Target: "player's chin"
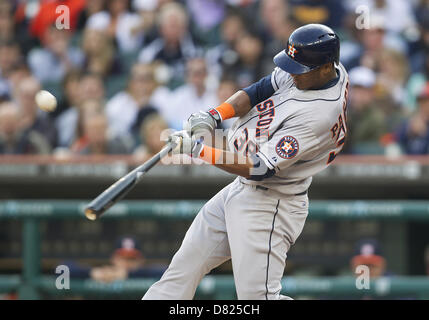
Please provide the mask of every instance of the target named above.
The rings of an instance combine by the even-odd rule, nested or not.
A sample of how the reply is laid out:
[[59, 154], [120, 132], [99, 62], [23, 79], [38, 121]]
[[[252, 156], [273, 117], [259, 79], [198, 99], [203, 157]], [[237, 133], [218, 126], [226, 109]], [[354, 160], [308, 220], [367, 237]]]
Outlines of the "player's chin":
[[307, 88], [308, 87], [303, 84], [299, 82], [294, 82], [297, 89], [302, 90], [306, 90]]
[[304, 90], [306, 89], [305, 82], [299, 79], [298, 80], [298, 76], [293, 76], [293, 81], [295, 85], [296, 88], [300, 90]]
[[300, 90], [307, 90], [311, 88], [312, 87], [311, 84], [306, 81], [294, 81], [296, 88], [298, 88]]

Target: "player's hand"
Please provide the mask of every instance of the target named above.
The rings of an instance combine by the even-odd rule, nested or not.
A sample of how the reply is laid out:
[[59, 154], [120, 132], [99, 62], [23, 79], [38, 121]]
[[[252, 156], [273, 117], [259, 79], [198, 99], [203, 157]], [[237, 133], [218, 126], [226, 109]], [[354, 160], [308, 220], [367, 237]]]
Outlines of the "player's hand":
[[178, 131], [169, 136], [168, 142], [172, 142], [176, 144], [176, 147], [172, 150], [172, 154], [186, 154], [192, 157], [198, 157], [201, 153], [203, 146], [200, 140], [195, 139], [195, 138], [190, 136], [189, 132], [185, 130], [181, 131]]
[[216, 110], [212, 109], [206, 112], [202, 111], [192, 114], [188, 119], [185, 129], [189, 131], [192, 135], [199, 134], [206, 132], [210, 132], [214, 131], [221, 120], [219, 115]]

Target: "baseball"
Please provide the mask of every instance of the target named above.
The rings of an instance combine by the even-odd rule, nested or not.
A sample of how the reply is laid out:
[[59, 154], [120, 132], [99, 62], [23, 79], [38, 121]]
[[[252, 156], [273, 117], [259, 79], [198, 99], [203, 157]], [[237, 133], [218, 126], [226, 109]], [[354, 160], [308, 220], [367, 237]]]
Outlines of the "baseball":
[[36, 103], [40, 109], [41, 109], [47, 112], [51, 112], [54, 111], [57, 105], [57, 101], [54, 95], [53, 95], [49, 92], [45, 90], [41, 90], [36, 94], [35, 99]]

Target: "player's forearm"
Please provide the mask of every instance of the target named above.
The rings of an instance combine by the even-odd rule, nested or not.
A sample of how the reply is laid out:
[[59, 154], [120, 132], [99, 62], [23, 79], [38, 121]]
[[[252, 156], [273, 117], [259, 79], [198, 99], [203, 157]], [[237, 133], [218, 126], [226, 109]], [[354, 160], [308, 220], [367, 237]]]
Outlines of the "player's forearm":
[[250, 172], [252, 167], [253, 169], [253, 163], [251, 159], [250, 158], [246, 158], [243, 160], [239, 161], [238, 157], [234, 154], [230, 152], [224, 151], [224, 155], [225, 157], [229, 156], [233, 156], [234, 158], [234, 163], [232, 164], [225, 164], [221, 163], [219, 164], [215, 164], [215, 166], [227, 172], [241, 176], [248, 179], [250, 178]]
[[242, 156], [236, 153], [231, 152], [210, 147], [204, 145], [204, 149], [200, 156], [200, 158], [209, 163], [229, 173], [235, 174], [249, 179], [251, 170], [254, 166], [252, 159], [247, 157]]
[[226, 103], [228, 103], [232, 105], [234, 109], [236, 117], [240, 117], [248, 113], [252, 106], [251, 105], [250, 99], [248, 95], [245, 91], [241, 90], [240, 90], [236, 92], [236, 93], [226, 100]]

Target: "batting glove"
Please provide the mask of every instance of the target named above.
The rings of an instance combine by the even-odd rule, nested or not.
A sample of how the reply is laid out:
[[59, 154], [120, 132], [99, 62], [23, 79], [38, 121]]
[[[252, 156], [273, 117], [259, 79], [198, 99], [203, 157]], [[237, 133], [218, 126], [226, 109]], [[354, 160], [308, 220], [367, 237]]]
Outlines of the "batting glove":
[[185, 128], [193, 135], [196, 134], [204, 133], [205, 130], [211, 132], [215, 130], [217, 126], [221, 121], [221, 118], [218, 112], [214, 109], [211, 109], [205, 112], [201, 111], [193, 114], [189, 117]]
[[169, 136], [168, 142], [172, 142], [176, 144], [176, 147], [172, 150], [172, 154], [186, 154], [192, 157], [198, 158], [203, 150], [203, 145], [201, 141], [194, 138], [190, 136], [187, 130], [178, 131]]

